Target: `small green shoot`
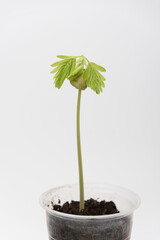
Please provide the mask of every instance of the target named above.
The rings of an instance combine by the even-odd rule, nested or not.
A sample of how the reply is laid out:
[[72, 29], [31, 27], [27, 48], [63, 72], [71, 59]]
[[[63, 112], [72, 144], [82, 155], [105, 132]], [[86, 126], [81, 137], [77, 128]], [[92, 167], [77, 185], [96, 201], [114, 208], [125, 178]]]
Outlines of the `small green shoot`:
[[99, 72], [105, 72], [106, 70], [105, 68], [93, 62], [91, 62], [85, 57], [83, 55], [79, 56], [73, 56], [57, 55], [57, 57], [62, 60], [60, 60], [50, 65], [55, 68], [50, 72], [54, 74], [54, 81], [55, 87], [59, 89], [63, 84], [65, 79], [68, 79], [72, 85], [73, 86], [78, 89], [77, 112], [77, 148], [78, 158], [79, 178], [80, 200], [80, 210], [84, 210], [84, 184], [83, 175], [82, 156], [81, 150], [80, 127], [80, 110], [81, 94], [81, 90], [85, 90], [88, 86], [90, 88], [98, 94], [100, 93], [105, 86], [104, 82], [105, 80], [104, 76]]
[[58, 55], [56, 56], [62, 60], [56, 62], [50, 65], [55, 68], [50, 72], [55, 74], [54, 77], [55, 81], [54, 81], [56, 89], [57, 88], [61, 88], [62, 85], [65, 79], [69, 79], [72, 84], [75, 81], [81, 76], [80, 82], [81, 84], [74, 86], [80, 90], [84, 90], [87, 87], [89, 87], [98, 94], [100, 93], [105, 86], [104, 82], [105, 80], [104, 76], [99, 72], [105, 72], [106, 70], [105, 68], [93, 62], [91, 62], [85, 57], [83, 55], [79, 56], [70, 56]]

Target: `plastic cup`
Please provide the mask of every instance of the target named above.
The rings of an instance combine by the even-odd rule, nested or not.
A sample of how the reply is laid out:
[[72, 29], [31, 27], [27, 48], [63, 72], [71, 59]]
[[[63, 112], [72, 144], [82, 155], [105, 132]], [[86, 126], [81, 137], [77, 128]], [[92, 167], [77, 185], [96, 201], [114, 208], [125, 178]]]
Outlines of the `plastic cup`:
[[127, 189], [118, 186], [105, 184], [85, 184], [85, 200], [93, 198], [99, 201], [103, 200], [110, 201], [114, 201], [117, 207], [120, 212], [115, 214], [108, 215], [94, 216], [84, 216], [74, 215], [58, 212], [54, 210], [51, 210], [51, 200], [54, 204], [58, 204], [59, 198], [62, 204], [68, 201], [75, 200], [75, 201], [79, 200], [79, 189], [78, 185], [70, 185], [54, 188], [42, 194], [40, 198], [40, 202], [41, 206], [45, 209], [46, 213], [47, 224], [48, 230], [49, 240], [127, 240], [131, 239], [131, 232], [132, 228], [133, 216], [134, 211], [138, 208], [140, 204], [140, 200], [138, 196], [133, 192]]

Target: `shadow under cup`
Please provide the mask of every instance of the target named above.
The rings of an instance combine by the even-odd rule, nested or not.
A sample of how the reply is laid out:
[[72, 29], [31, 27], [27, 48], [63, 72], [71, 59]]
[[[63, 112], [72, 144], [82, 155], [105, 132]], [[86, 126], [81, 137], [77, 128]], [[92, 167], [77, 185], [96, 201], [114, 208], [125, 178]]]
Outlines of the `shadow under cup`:
[[127, 240], [131, 239], [131, 234], [134, 210], [138, 208], [140, 204], [140, 200], [138, 196], [133, 192], [127, 189], [117, 186], [113, 185], [101, 184], [85, 184], [85, 200], [92, 198], [99, 201], [103, 200], [116, 202], [115, 203], [117, 207], [120, 212], [115, 214], [110, 215], [92, 216], [84, 216], [74, 215], [58, 212], [54, 210], [51, 210], [51, 200], [54, 204], [58, 204], [59, 199], [61, 200], [61, 204], [72, 200], [79, 201], [79, 185], [70, 185], [54, 188], [42, 194], [40, 198], [40, 203], [42, 207], [46, 210], [46, 214], [47, 224], [48, 230], [49, 240]]

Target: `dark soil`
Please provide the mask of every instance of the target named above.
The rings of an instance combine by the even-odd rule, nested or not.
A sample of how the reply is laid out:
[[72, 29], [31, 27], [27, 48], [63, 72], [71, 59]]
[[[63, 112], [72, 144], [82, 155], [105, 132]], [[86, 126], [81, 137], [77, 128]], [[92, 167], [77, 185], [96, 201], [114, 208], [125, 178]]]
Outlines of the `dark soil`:
[[[112, 214], [119, 213], [116, 206], [114, 202], [110, 201], [111, 202], [101, 201], [100, 202], [91, 198], [90, 200], [85, 201], [85, 206], [84, 210], [79, 211], [79, 201], [71, 201], [71, 203], [67, 202], [62, 205], [56, 204], [54, 205], [52, 201], [53, 210], [54, 210], [65, 213], [77, 215], [86, 215], [90, 216], [103, 215], [107, 215]], [[60, 202], [61, 201], [57, 202], [60, 203]]]

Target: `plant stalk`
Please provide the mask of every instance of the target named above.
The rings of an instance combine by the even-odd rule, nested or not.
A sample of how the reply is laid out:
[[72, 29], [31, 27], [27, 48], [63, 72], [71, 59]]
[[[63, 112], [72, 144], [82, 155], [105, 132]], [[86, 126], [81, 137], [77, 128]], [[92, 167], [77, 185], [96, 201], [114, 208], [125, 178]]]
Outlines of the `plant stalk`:
[[81, 150], [81, 146], [80, 129], [80, 111], [81, 95], [81, 90], [78, 90], [78, 94], [77, 107], [77, 144], [78, 160], [79, 176], [79, 184], [80, 200], [80, 210], [83, 210], [84, 208], [84, 188], [83, 173], [82, 156]]

